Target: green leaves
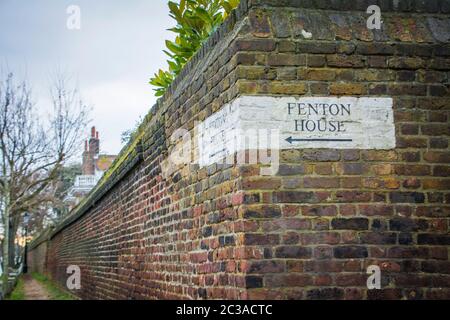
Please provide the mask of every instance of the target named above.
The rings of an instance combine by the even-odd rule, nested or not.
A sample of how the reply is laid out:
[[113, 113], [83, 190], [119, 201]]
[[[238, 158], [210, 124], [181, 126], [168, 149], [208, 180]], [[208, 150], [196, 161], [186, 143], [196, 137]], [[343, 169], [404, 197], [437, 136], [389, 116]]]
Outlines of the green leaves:
[[172, 72], [164, 71], [160, 69], [154, 76], [150, 81], [149, 83], [158, 88], [155, 89], [155, 96], [159, 97], [163, 95], [173, 80], [173, 76]]
[[162, 96], [170, 85], [175, 77], [179, 74], [187, 61], [195, 54], [202, 44], [209, 36], [226, 18], [238, 5], [240, 0], [180, 0], [179, 4], [172, 1], [167, 2], [170, 11], [169, 16], [173, 18], [177, 23], [175, 27], [168, 29], [177, 35], [174, 41], [166, 40], [166, 46], [168, 50], [163, 50], [169, 57], [168, 63], [169, 71], [159, 70], [149, 82], [155, 87], [156, 96]]

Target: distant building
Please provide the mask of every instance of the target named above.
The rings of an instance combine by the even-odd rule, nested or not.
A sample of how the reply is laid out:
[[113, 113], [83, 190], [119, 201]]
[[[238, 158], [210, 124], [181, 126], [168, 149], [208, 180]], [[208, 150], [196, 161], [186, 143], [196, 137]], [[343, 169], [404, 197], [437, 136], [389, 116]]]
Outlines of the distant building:
[[74, 184], [70, 190], [66, 199], [70, 209], [77, 205], [83, 197], [85, 197], [95, 186], [102, 176], [105, 171], [109, 169], [117, 155], [100, 154], [100, 143], [99, 134], [93, 126], [91, 129], [91, 135], [89, 139], [85, 141], [84, 151], [82, 155], [82, 174], [77, 176], [76, 176]]

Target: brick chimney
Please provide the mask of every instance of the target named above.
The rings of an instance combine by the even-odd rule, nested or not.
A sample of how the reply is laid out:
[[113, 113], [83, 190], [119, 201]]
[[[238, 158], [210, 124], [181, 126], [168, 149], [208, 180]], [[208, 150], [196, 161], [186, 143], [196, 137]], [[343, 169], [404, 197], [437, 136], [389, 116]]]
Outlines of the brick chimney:
[[82, 157], [82, 175], [95, 175], [95, 158], [98, 156], [100, 148], [100, 144], [98, 130], [97, 132], [94, 125], [91, 129], [91, 135], [89, 139], [85, 141], [85, 148]]
[[97, 132], [94, 125], [91, 129], [91, 136], [89, 140], [89, 149], [95, 156], [99, 154], [100, 147], [100, 143], [99, 139], [98, 130]]

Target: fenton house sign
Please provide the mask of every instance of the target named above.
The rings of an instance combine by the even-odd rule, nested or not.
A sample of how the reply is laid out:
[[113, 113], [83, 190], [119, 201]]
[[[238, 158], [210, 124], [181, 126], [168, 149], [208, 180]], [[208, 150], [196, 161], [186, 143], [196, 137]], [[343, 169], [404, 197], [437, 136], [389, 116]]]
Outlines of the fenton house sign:
[[[207, 165], [219, 161], [228, 155], [240, 150], [249, 149], [249, 143], [254, 145], [250, 149], [256, 148], [283, 149], [302, 148], [367, 149], [390, 149], [395, 148], [395, 131], [392, 106], [392, 98], [384, 97], [305, 97], [299, 98], [259, 96], [241, 96], [209, 117], [199, 125], [198, 138], [201, 165]], [[277, 139], [273, 140], [275, 134]]]

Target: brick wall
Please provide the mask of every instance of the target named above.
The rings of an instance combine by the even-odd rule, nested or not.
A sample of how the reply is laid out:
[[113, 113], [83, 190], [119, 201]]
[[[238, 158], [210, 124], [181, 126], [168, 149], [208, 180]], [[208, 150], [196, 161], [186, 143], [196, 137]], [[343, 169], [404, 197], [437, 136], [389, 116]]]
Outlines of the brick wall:
[[42, 274], [46, 273], [47, 270], [44, 268], [46, 267], [47, 249], [48, 242], [47, 241], [43, 241], [39, 243], [36, 243], [35, 241], [35, 245], [33, 249], [28, 252], [27, 258], [27, 264], [29, 268], [29, 270], [33, 272], [37, 272]]
[[[64, 285], [67, 265], [80, 265], [82, 274], [82, 287], [78, 294], [82, 298], [109, 299], [201, 299], [205, 298], [228, 299], [370, 299], [374, 298], [405, 299], [450, 298], [449, 224], [450, 220], [449, 82], [450, 60], [450, 3], [446, 1], [397, 1], [379, 1], [384, 24], [381, 30], [367, 30], [365, 9], [374, 1], [299, 1], [243, 0], [240, 7], [189, 63], [167, 93], [150, 112], [132, 141], [122, 151], [112, 168], [88, 198], [62, 223], [54, 229], [45, 244], [48, 250], [39, 249], [43, 241], [36, 241], [29, 256], [46, 256], [45, 272]], [[215, 164], [201, 169], [197, 164], [178, 167], [169, 177], [162, 174], [161, 165], [175, 147], [170, 135], [179, 127], [193, 132], [195, 121], [201, 121], [238, 96], [244, 95], [322, 96], [385, 96], [393, 98], [397, 148], [390, 150], [291, 149], [281, 151], [279, 173], [271, 177], [259, 176], [259, 165], [237, 165]], [[377, 264], [382, 270], [382, 290], [368, 290], [366, 268]]]

